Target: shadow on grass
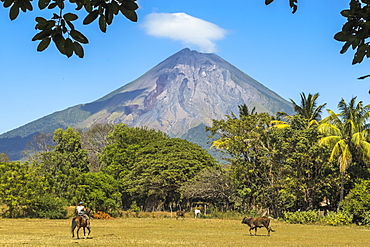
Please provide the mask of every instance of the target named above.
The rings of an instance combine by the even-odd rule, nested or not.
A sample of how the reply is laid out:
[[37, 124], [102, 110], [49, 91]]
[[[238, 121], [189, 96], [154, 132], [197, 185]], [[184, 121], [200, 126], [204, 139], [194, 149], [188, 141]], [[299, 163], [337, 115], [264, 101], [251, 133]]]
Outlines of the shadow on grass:
[[258, 235], [243, 234], [243, 236], [254, 237], [270, 237], [270, 235], [260, 235], [256, 234]]

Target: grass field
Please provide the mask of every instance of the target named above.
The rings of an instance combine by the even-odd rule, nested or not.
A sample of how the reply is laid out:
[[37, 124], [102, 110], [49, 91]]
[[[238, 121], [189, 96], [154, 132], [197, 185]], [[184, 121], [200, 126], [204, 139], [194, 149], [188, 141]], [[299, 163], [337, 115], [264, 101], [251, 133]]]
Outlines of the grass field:
[[[183, 219], [165, 218], [124, 218], [111, 220], [92, 220], [92, 231], [89, 239], [72, 239], [70, 231], [70, 220], [22, 219], [0, 219], [0, 246], [99, 246], [209, 246], [213, 247], [226, 246], [234, 247], [239, 246], [327, 246], [342, 246], [361, 247], [370, 246], [370, 229], [356, 226], [336, 226], [294, 225], [272, 220], [272, 228], [277, 232], [272, 232], [270, 237], [266, 236], [267, 230], [261, 228], [257, 231], [258, 236], [249, 236], [247, 225], [241, 224], [241, 220], [201, 219], [187, 218]], [[80, 237], [84, 233], [81, 228]]]

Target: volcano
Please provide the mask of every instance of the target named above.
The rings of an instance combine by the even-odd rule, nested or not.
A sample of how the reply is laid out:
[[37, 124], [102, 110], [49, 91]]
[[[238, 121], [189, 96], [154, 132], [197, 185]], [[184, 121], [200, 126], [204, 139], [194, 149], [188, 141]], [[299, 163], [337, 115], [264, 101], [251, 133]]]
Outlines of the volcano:
[[290, 114], [294, 113], [290, 103], [214, 53], [201, 53], [186, 48], [169, 57], [137, 79], [123, 86], [101, 98], [90, 103], [77, 105], [58, 112], [53, 113], [13, 130], [0, 135], [0, 153], [7, 153], [12, 160], [18, 159], [26, 144], [35, 134], [52, 132], [58, 128], [66, 128], [70, 126], [76, 128], [88, 128], [96, 123], [124, 123], [129, 126], [146, 127], [162, 131], [173, 137], [185, 138], [191, 135], [193, 130], [199, 130], [199, 126], [211, 126], [213, 119], [221, 119], [232, 113], [239, 114], [238, 105], [246, 104], [250, 110], [254, 107], [256, 112], [264, 112], [274, 115], [278, 110]]

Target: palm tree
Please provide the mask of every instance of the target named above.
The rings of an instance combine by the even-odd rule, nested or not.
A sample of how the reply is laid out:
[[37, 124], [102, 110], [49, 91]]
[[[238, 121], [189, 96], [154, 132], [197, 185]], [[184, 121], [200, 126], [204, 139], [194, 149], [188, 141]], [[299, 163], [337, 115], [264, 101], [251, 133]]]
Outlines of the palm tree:
[[[293, 105], [294, 110], [297, 114], [302, 116], [308, 122], [308, 126], [306, 127], [309, 127], [313, 124], [318, 124], [318, 123], [321, 119], [321, 115], [322, 111], [326, 104], [327, 103], [317, 106], [317, 100], [319, 96], [319, 93], [313, 94], [315, 95], [310, 94], [306, 97], [305, 93], [300, 94], [301, 98], [301, 102], [299, 106], [294, 100], [290, 99]], [[274, 126], [280, 128], [288, 127], [290, 122], [291, 116], [283, 112], [278, 112], [277, 114], [277, 118], [279, 119], [284, 118], [288, 120], [286, 122], [279, 120], [277, 120], [273, 121]]]
[[249, 109], [247, 105], [245, 104], [242, 105], [238, 105], [239, 113], [239, 117], [244, 116], [255, 115], [257, 114], [256, 109], [254, 106], [250, 112]]
[[341, 112], [337, 114], [330, 110], [328, 110], [329, 116], [322, 120], [318, 128], [321, 133], [325, 135], [320, 141], [320, 144], [328, 145], [331, 149], [331, 155], [329, 161], [332, 162], [336, 161], [339, 165], [341, 175], [341, 179], [340, 202], [344, 197], [344, 176], [349, 166], [353, 164], [363, 164], [370, 160], [370, 143], [368, 142], [370, 138], [370, 130], [368, 122], [370, 118], [370, 105], [363, 106], [362, 101], [361, 101], [356, 104], [356, 97], [353, 97], [349, 103], [347, 104], [343, 98], [339, 103], [338, 108]]
[[300, 115], [310, 123], [314, 122], [317, 123], [321, 120], [321, 115], [322, 111], [326, 104], [326, 103], [323, 104], [319, 106], [317, 106], [317, 98], [319, 97], [319, 93], [314, 94], [314, 95], [310, 94], [306, 97], [307, 96], [303, 93], [300, 94], [301, 98], [301, 103], [299, 106], [294, 100], [290, 99], [294, 107], [294, 111], [299, 115]]

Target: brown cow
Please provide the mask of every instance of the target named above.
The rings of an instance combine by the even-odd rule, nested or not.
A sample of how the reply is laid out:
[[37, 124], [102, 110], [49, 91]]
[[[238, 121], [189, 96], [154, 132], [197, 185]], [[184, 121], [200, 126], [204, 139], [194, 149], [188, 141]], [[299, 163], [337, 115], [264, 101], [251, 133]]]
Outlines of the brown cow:
[[185, 218], [185, 211], [182, 211], [180, 210], [176, 212], [176, 219], [178, 219], [180, 217]]
[[270, 231], [273, 232], [274, 232], [270, 226], [270, 218], [266, 217], [262, 217], [250, 218], [244, 217], [241, 223], [246, 224], [250, 227], [249, 232], [252, 236], [251, 230], [255, 229], [255, 236], [257, 232], [257, 228], [265, 227], [267, 229], [268, 233], [267, 235], [270, 236]]

